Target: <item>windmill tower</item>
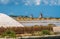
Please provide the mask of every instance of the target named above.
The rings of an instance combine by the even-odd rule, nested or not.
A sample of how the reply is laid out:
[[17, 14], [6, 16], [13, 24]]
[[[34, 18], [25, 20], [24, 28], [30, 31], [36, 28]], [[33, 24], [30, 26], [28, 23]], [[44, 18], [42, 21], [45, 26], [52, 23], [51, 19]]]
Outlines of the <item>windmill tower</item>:
[[39, 18], [43, 18], [43, 14], [41, 12]]
[[33, 18], [33, 15], [31, 13], [30, 18]]

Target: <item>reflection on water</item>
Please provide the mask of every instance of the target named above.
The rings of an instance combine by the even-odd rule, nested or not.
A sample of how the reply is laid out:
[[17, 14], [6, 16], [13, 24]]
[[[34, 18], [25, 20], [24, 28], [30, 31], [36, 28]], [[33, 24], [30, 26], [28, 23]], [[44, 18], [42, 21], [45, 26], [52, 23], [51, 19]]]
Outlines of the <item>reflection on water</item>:
[[44, 37], [32, 38], [34, 37], [30, 38], [19, 38], [22, 39], [60, 39], [60, 36], [55, 36], [57, 37]]

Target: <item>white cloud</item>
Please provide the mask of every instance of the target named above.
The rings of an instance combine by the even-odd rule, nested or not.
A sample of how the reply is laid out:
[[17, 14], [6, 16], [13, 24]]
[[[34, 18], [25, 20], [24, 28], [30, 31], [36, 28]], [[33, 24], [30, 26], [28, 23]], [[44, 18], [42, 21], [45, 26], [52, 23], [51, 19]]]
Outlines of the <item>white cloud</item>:
[[31, 5], [31, 2], [27, 0], [26, 2], [25, 0], [25, 5]]
[[43, 2], [45, 5], [49, 4], [48, 0], [43, 0]]
[[60, 4], [60, 0], [44, 0], [42, 1], [44, 5], [54, 6]]
[[24, 3], [25, 1], [25, 5], [40, 5], [41, 0], [25, 0]]
[[17, 5], [20, 3], [16, 2], [14, 3]]
[[51, 0], [50, 3], [50, 5], [57, 5], [57, 4], [56, 0]]
[[35, 0], [35, 4], [38, 5], [40, 5], [41, 0]]
[[14, 3], [16, 4], [14, 5], [18, 5], [19, 3], [15, 1], [17, 0], [0, 0], [0, 4], [8, 4], [13, 2]]
[[[44, 5], [60, 5], [60, 0], [23, 0], [24, 5], [28, 5], [26, 6], [30, 5], [28, 6], [34, 5], [38, 6], [38, 5], [42, 4], [42, 1]], [[15, 0], [0, 0], [0, 4], [8, 4], [13, 2], [14, 3], [17, 5], [21, 4], [17, 1]], [[21, 1], [20, 0], [20, 2], [21, 2]]]
[[8, 4], [10, 0], [0, 0], [0, 3], [4, 4]]
[[60, 5], [60, 0], [58, 0], [58, 5]]

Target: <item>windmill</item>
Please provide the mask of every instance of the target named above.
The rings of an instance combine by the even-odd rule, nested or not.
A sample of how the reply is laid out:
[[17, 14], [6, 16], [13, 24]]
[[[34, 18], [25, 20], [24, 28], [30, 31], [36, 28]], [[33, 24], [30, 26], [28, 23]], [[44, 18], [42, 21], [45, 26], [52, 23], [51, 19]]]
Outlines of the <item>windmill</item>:
[[43, 18], [43, 14], [41, 12], [39, 18]]

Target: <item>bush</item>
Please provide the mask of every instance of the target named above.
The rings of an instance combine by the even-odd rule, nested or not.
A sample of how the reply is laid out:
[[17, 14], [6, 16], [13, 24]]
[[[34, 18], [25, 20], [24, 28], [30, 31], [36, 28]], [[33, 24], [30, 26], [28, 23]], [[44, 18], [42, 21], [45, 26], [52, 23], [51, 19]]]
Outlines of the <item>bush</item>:
[[46, 30], [43, 30], [41, 31], [43, 35], [50, 35], [50, 31]]
[[31, 34], [34, 36], [41, 36], [43, 34], [39, 31], [37, 31]]
[[14, 31], [10, 30], [6, 30], [3, 34], [2, 32], [2, 37], [7, 37], [5, 36], [10, 37], [15, 37], [16, 35]]

